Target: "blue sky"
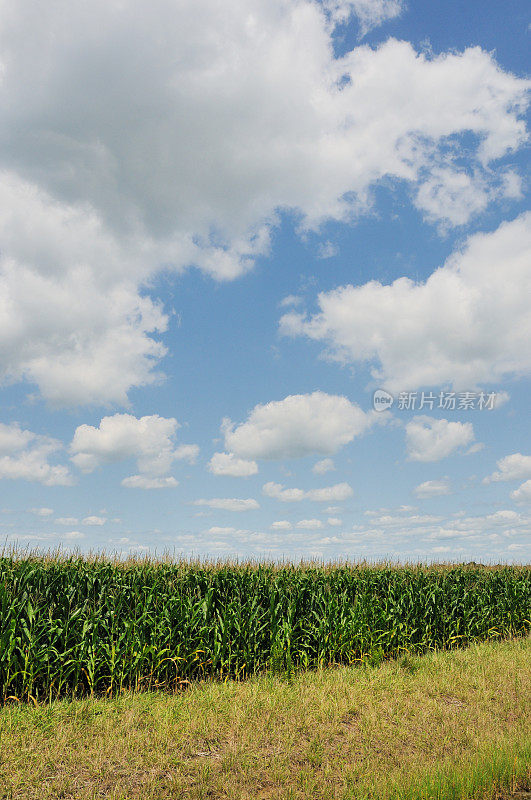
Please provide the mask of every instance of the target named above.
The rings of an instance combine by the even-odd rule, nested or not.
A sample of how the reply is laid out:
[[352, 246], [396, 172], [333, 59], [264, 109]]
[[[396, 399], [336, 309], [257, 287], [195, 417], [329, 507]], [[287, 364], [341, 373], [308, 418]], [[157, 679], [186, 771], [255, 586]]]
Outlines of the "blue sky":
[[[210, 557], [530, 561], [531, 457], [529, 443], [531, 228], [526, 112], [529, 89], [529, 13], [524, 2], [402, 2], [398, 0], [231, 0], [221, 8], [213, 1], [49, 2], [36, 13], [31, 0], [4, 3], [0, 15], [1, 112], [0, 335], [0, 527], [6, 545], [130, 553], [161, 552]], [[394, 398], [387, 411], [374, 411], [373, 394], [381, 388]]]

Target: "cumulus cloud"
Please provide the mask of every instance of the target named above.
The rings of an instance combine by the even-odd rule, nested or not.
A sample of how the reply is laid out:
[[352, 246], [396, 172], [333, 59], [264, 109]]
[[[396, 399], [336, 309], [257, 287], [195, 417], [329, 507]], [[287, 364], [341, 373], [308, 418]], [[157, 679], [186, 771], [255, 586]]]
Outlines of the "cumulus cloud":
[[82, 525], [93, 526], [103, 526], [107, 522], [106, 518], [94, 515], [86, 516], [82, 521]]
[[206, 506], [213, 509], [237, 512], [241, 512], [258, 509], [260, 507], [257, 501], [252, 498], [245, 499], [229, 498], [213, 498], [211, 499], [199, 499], [194, 501], [194, 505], [201, 506]]
[[[302, 230], [316, 229], [324, 219], [348, 221], [372, 206], [372, 188], [383, 180], [408, 182], [414, 202], [431, 219], [459, 225], [499, 196], [515, 197], [519, 176], [492, 170], [492, 162], [524, 143], [523, 110], [527, 83], [500, 69], [491, 55], [477, 47], [436, 56], [416, 52], [411, 44], [390, 39], [376, 47], [360, 46], [340, 57], [334, 56], [333, 28], [356, 13], [362, 33], [401, 12], [401, 0], [291, 0], [232, 0], [221, 5], [213, 0], [156, 0], [146, 3], [70, 0], [36, 6], [32, 0], [0, 5], [1, 99], [3, 122], [0, 138], [0, 238], [1, 374], [5, 380], [34, 382], [49, 401], [56, 404], [125, 403], [130, 387], [146, 385], [157, 378], [156, 366], [167, 350], [158, 337], [166, 331], [167, 315], [144, 290], [159, 268], [181, 270], [192, 264], [218, 280], [231, 280], [251, 268], [256, 257], [268, 251], [271, 229], [280, 221], [279, 209], [295, 209]], [[466, 173], [462, 163], [461, 134], [467, 134]]]
[[29, 509], [30, 513], [31, 513], [37, 516], [44, 517], [48, 517], [52, 515], [53, 513], [53, 509], [45, 507], [40, 507], [42, 508], [33, 508]]
[[531, 456], [520, 454], [522, 453], [514, 453], [503, 458], [497, 461], [498, 470], [483, 480], [486, 483], [493, 481], [509, 481], [525, 479], [531, 477]]
[[285, 488], [280, 484], [273, 482], [269, 482], [263, 485], [262, 492], [267, 496], [285, 502], [300, 502], [304, 500], [309, 500], [319, 502], [325, 502], [342, 501], [352, 496], [353, 492], [352, 487], [346, 482], [340, 483], [333, 486], [310, 490], [304, 490], [297, 488]]
[[330, 458], [326, 458], [319, 461], [312, 467], [312, 471], [316, 474], [324, 474], [335, 469], [334, 461]]
[[404, 0], [324, 0], [323, 5], [336, 24], [346, 21], [352, 14], [357, 16], [359, 23], [361, 36], [365, 35], [369, 30], [380, 25], [386, 21], [397, 17], [403, 12], [405, 5]]
[[61, 442], [50, 437], [36, 434], [28, 430], [23, 430], [15, 423], [9, 425], [0, 422], [0, 479], [19, 479], [40, 483], [47, 486], [71, 485], [74, 481], [68, 467], [62, 465], [50, 464], [49, 459], [54, 457], [63, 447]]
[[323, 522], [318, 519], [304, 519], [296, 522], [296, 528], [301, 529], [312, 530], [319, 529], [323, 527]]
[[422, 415], [414, 417], [406, 426], [406, 441], [408, 456], [410, 460], [423, 462], [438, 461], [450, 455], [458, 449], [464, 447], [472, 442], [474, 438], [474, 433], [472, 423], [449, 422], [445, 419], [437, 419]]
[[327, 519], [328, 526], [337, 527], [342, 525], [343, 523], [341, 519], [339, 518], [331, 517]]
[[331, 454], [363, 433], [380, 417], [373, 412], [365, 413], [354, 403], [343, 397], [317, 391], [310, 394], [291, 395], [282, 400], [255, 406], [246, 422], [236, 425], [230, 419], [225, 419], [222, 426], [226, 448], [243, 458], [256, 459], [277, 459], [302, 457], [316, 453]]
[[522, 484], [519, 488], [511, 492], [511, 498], [517, 502], [531, 502], [531, 478]]
[[213, 455], [209, 463], [208, 468], [214, 475], [220, 475], [238, 477], [245, 477], [256, 474], [258, 470], [256, 462], [239, 458], [233, 453], [224, 453], [218, 452]]
[[459, 389], [473, 389], [475, 385], [497, 382], [507, 376], [527, 374], [531, 369], [531, 351], [527, 344], [531, 335], [531, 317], [527, 300], [531, 292], [531, 212], [501, 225], [495, 232], [475, 234], [422, 284], [403, 277], [386, 286], [374, 280], [359, 286], [344, 286], [318, 296], [319, 312], [312, 317], [294, 311], [284, 315], [280, 323], [282, 332], [287, 335], [302, 335], [326, 343], [328, 357], [343, 363], [369, 363], [373, 378], [392, 391], [414, 390], [421, 387], [450, 384]]
[[428, 480], [415, 487], [414, 492], [417, 497], [422, 498], [427, 498], [437, 496], [449, 495], [451, 491], [450, 485], [448, 479], [446, 478], [439, 480]]
[[207, 530], [207, 533], [217, 535], [230, 535], [236, 533], [237, 529], [233, 527], [214, 526]]
[[82, 532], [74, 530], [75, 531], [71, 531], [64, 533], [61, 534], [61, 537], [70, 540], [76, 539], [80, 539], [85, 537], [85, 534]]
[[179, 425], [176, 419], [154, 415], [137, 418], [129, 414], [117, 414], [102, 418], [99, 426], [82, 425], [77, 428], [70, 446], [71, 460], [82, 472], [89, 473], [103, 465], [135, 458], [140, 474], [125, 478], [122, 482], [123, 487], [148, 489], [176, 487], [178, 483], [175, 478], [166, 475], [176, 458], [195, 461], [199, 450], [196, 445], [182, 445], [176, 448], [174, 439]]
[[270, 527], [274, 530], [291, 530], [293, 526], [292, 527], [292, 523], [286, 520], [280, 520], [272, 523]]
[[200, 449], [198, 445], [193, 444], [191, 445], [181, 445], [177, 447], [174, 451], [173, 455], [176, 460], [182, 460], [186, 461], [190, 464], [195, 464], [197, 460], [199, 453]]
[[171, 476], [150, 477], [149, 475], [134, 475], [125, 478], [121, 481], [121, 485], [126, 488], [151, 490], [149, 489], [157, 489], [174, 488], [179, 485], [177, 480]]
[[167, 318], [159, 305], [148, 297], [139, 295], [134, 264], [139, 258], [117, 244], [93, 211], [82, 206], [72, 207], [15, 175], [2, 173], [0, 155], [0, 196], [3, 212], [0, 216], [0, 307], [2, 311], [0, 373], [6, 383], [25, 379], [38, 385], [43, 396], [56, 406], [117, 402], [126, 404], [129, 387], [150, 384], [158, 378], [152, 367], [167, 351], [152, 335], [163, 333], [167, 326]]

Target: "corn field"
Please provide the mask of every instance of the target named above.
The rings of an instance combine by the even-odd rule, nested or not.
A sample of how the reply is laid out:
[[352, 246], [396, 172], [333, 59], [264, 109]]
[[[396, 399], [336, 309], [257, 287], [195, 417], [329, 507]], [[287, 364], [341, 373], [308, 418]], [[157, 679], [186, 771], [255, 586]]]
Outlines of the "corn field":
[[300, 669], [365, 661], [373, 664], [402, 653], [463, 646], [477, 640], [527, 634], [531, 627], [531, 569], [524, 567], [417, 566], [405, 567], [350, 565], [346, 566], [176, 563], [145, 560], [121, 563], [98, 558], [0, 557], [0, 698], [39, 702], [53, 698], [100, 694], [114, 695], [125, 689], [177, 689], [192, 680], [208, 677], [238, 679], [263, 671], [291, 672]]

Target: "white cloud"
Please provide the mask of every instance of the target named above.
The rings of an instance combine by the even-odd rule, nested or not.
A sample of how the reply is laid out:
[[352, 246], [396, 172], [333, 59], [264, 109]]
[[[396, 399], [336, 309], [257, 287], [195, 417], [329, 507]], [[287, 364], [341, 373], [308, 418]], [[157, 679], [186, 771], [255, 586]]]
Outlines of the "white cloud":
[[226, 527], [214, 526], [208, 529], [207, 533], [217, 535], [230, 535], [235, 533], [237, 529], [233, 527]]
[[303, 529], [310, 530], [319, 529], [323, 527], [323, 522], [318, 519], [302, 519], [295, 524], [298, 529]]
[[331, 258], [337, 255], [339, 251], [338, 247], [331, 242], [327, 241], [319, 245], [317, 253], [320, 259], [326, 259]]
[[207, 506], [213, 509], [241, 512], [258, 509], [260, 507], [257, 501], [252, 498], [245, 499], [227, 498], [214, 498], [210, 499], [199, 499], [194, 501], [194, 505], [201, 506]]
[[343, 397], [317, 391], [310, 394], [289, 396], [282, 400], [255, 406], [246, 422], [236, 426], [226, 418], [222, 425], [226, 448], [243, 458], [258, 459], [277, 459], [302, 457], [316, 453], [331, 454], [367, 430], [380, 417], [372, 412], [366, 414], [354, 403]]
[[36, 434], [28, 430], [23, 430], [15, 423], [8, 425], [0, 422], [0, 479], [19, 479], [41, 483], [46, 486], [73, 485], [73, 478], [68, 468], [62, 465], [53, 465], [49, 463], [49, 459], [57, 454], [63, 447], [61, 442], [50, 437]]
[[517, 502], [531, 502], [531, 478], [522, 484], [519, 488], [511, 492], [511, 498]]
[[497, 461], [498, 471], [493, 473], [492, 475], [484, 479], [485, 484], [492, 481], [509, 481], [525, 479], [531, 477], [531, 456], [520, 454], [522, 453], [514, 453], [503, 458]]
[[78, 519], [73, 517], [60, 517], [55, 519], [55, 523], [58, 524], [68, 526], [77, 525], [78, 523]]
[[437, 496], [450, 495], [451, 490], [448, 479], [445, 478], [440, 480], [428, 480], [415, 487], [414, 492], [418, 498], [427, 498]]
[[486, 516], [485, 520], [491, 524], [500, 524], [504, 525], [508, 523], [513, 523], [517, 522], [521, 520], [521, 516], [516, 512], [512, 510], [506, 509], [502, 509], [498, 511]]
[[302, 302], [302, 297], [294, 295], [288, 295], [281, 300], [279, 304], [280, 308], [281, 307], [299, 306]]
[[219, 452], [214, 454], [210, 460], [208, 467], [213, 474], [220, 475], [238, 477], [244, 477], [256, 474], [259, 470], [255, 461], [238, 458], [234, 453], [223, 453]]
[[38, 516], [45, 517], [51, 516], [53, 513], [53, 509], [45, 507], [40, 507], [42, 508], [33, 508], [29, 509], [30, 513], [31, 513]]
[[310, 490], [304, 490], [296, 488], [286, 489], [280, 484], [273, 482], [269, 482], [263, 485], [262, 492], [267, 496], [285, 502], [299, 502], [306, 500], [321, 502], [341, 501], [353, 496], [353, 491], [349, 484], [344, 482], [333, 486]]
[[293, 526], [292, 527], [292, 523], [286, 520], [280, 520], [272, 523], [270, 527], [274, 530], [291, 530]]
[[478, 442], [474, 444], [469, 448], [468, 449], [465, 454], [470, 455], [474, 454], [483, 450], [485, 446], [483, 442]]
[[121, 481], [121, 485], [126, 488], [141, 489], [149, 490], [150, 489], [157, 489], [174, 488], [180, 484], [173, 476], [165, 476], [151, 477], [148, 475], [134, 475], [125, 478]]
[[488, 183], [462, 169], [443, 167], [433, 170], [429, 178], [418, 188], [415, 203], [419, 209], [425, 212], [425, 217], [430, 221], [439, 223], [442, 231], [451, 226], [460, 226], [466, 224], [472, 215], [484, 211], [492, 201], [506, 197], [517, 198], [521, 195], [509, 173], [501, 172], [499, 183]]
[[0, 306], [2, 310], [0, 372], [6, 382], [26, 380], [37, 383], [42, 394], [54, 405], [126, 402], [128, 389], [133, 385], [147, 385], [158, 378], [151, 368], [166, 352], [166, 348], [151, 336], [166, 330], [167, 319], [159, 306], [148, 297], [139, 295], [136, 278], [138, 255], [119, 245], [90, 208], [66, 204], [38, 187], [2, 170], [0, 156], [0, 198], [4, 212], [0, 220], [0, 236], [3, 244], [0, 260]]
[[15, 423], [9, 425], [0, 422], [0, 456], [10, 455], [25, 449], [29, 444], [35, 440], [35, 434], [28, 430], [23, 430]]
[[342, 525], [343, 524], [342, 520], [338, 518], [331, 517], [327, 519], [328, 526], [337, 527]]
[[[0, 5], [1, 101], [3, 116], [0, 188], [2, 254], [0, 259], [1, 371], [6, 380], [35, 382], [52, 404], [126, 402], [128, 389], [152, 382], [165, 347], [156, 337], [166, 329], [167, 315], [142, 291], [158, 268], [181, 270], [191, 264], [220, 280], [231, 279], [250, 269], [256, 256], [267, 252], [271, 229], [279, 220], [278, 209], [294, 209], [304, 229], [317, 228], [324, 219], [347, 221], [372, 206], [371, 188], [384, 179], [409, 183], [415, 203], [430, 217], [458, 224], [500, 195], [516, 197], [519, 176], [513, 171], [500, 180], [490, 163], [524, 143], [523, 109], [526, 83], [503, 71], [489, 54], [477, 47], [433, 57], [416, 51], [410, 44], [390, 39], [374, 48], [362, 46], [336, 59], [332, 40], [334, 26], [356, 13], [362, 33], [401, 12], [401, 0], [327, 0], [326, 4], [300, 0], [230, 0], [222, 5], [212, 0], [153, 0], [149, 4], [103, 0], [42, 3], [37, 10], [33, 0]], [[459, 142], [461, 133], [468, 134], [465, 179]]]
[[82, 525], [93, 526], [102, 526], [107, 522], [106, 518], [93, 515], [85, 517], [82, 521]]
[[200, 450], [199, 446], [194, 444], [190, 445], [183, 445], [178, 446], [173, 453], [173, 457], [177, 460], [184, 460], [191, 464], [195, 464], [197, 460]]
[[312, 471], [316, 474], [324, 474], [335, 469], [334, 461], [330, 458], [326, 458], [319, 461], [312, 467]]
[[331, 16], [334, 22], [339, 23], [347, 21], [351, 15], [355, 15], [359, 20], [361, 36], [365, 35], [371, 29], [380, 25], [386, 21], [397, 17], [402, 13], [405, 7], [405, 0], [323, 0], [323, 6]]
[[437, 419], [422, 415], [413, 418], [406, 426], [406, 441], [409, 460], [426, 462], [431, 461], [438, 461], [450, 455], [458, 449], [464, 447], [472, 442], [474, 438], [474, 433], [472, 423], [449, 422], [445, 419]]
[[85, 533], [78, 531], [70, 531], [68, 532], [60, 534], [62, 538], [69, 539], [69, 540], [74, 539], [80, 539], [85, 537]]
[[288, 335], [304, 335], [327, 344], [329, 357], [344, 363], [370, 363], [373, 378], [391, 391], [414, 390], [421, 387], [451, 384], [457, 389], [472, 390], [477, 384], [498, 382], [506, 376], [527, 374], [531, 369], [531, 349], [527, 346], [531, 333], [531, 317], [527, 300], [531, 292], [531, 212], [501, 225], [494, 233], [477, 233], [422, 284], [403, 277], [386, 286], [374, 280], [359, 286], [346, 286], [318, 295], [320, 312], [311, 317], [294, 311], [281, 318], [281, 331]]
[[70, 447], [71, 459], [78, 468], [87, 473], [103, 465], [135, 458], [140, 474], [125, 478], [121, 485], [128, 488], [155, 489], [176, 487], [178, 483], [175, 478], [166, 475], [176, 459], [196, 460], [198, 449], [197, 445], [182, 445], [176, 449], [174, 439], [179, 425], [174, 418], [165, 418], [155, 415], [137, 418], [129, 414], [116, 414], [102, 419], [99, 426], [81, 425], [76, 430]]

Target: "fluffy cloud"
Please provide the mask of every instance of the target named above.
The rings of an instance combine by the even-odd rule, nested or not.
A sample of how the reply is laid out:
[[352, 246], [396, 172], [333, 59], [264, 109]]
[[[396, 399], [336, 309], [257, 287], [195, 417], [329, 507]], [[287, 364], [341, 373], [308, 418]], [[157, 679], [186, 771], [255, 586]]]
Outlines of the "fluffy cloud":
[[159, 306], [148, 297], [139, 295], [135, 274], [138, 257], [117, 244], [92, 211], [83, 207], [72, 207], [13, 175], [2, 174], [0, 167], [0, 200], [4, 210], [0, 218], [0, 240], [2, 244], [0, 271], [1, 344], [0, 373], [9, 382], [25, 379], [38, 385], [43, 395], [54, 405], [85, 404], [116, 402], [126, 403], [129, 386], [150, 384], [158, 377], [151, 367], [166, 353], [166, 348], [151, 336], [166, 329], [167, 319]]
[[318, 453], [326, 454], [333, 453], [369, 428], [379, 416], [371, 412], [367, 414], [346, 398], [318, 391], [305, 395], [291, 395], [282, 400], [255, 406], [246, 422], [236, 426], [228, 419], [224, 420], [222, 427], [226, 448], [243, 458], [258, 459], [272, 459], [295, 458]]
[[171, 476], [151, 477], [147, 475], [135, 475], [124, 478], [121, 482], [121, 485], [126, 488], [141, 489], [149, 490], [152, 489], [157, 489], [174, 488], [179, 485], [177, 480]]
[[329, 12], [334, 22], [345, 22], [353, 13], [357, 16], [360, 26], [360, 32], [362, 36], [375, 27], [390, 19], [398, 17], [404, 9], [404, 0], [324, 0], [323, 5], [327, 12]]
[[52, 515], [53, 513], [53, 509], [44, 507], [40, 507], [42, 508], [35, 508], [29, 509], [30, 513], [37, 515], [35, 516], [47, 517]]
[[274, 530], [291, 530], [293, 526], [292, 527], [292, 523], [286, 520], [280, 520], [272, 523], [270, 527]]
[[485, 484], [491, 481], [509, 481], [526, 479], [531, 476], [531, 456], [516, 453], [507, 456], [497, 461], [498, 471], [493, 473], [492, 475], [484, 479]]
[[85, 517], [82, 521], [82, 525], [93, 526], [103, 526], [107, 522], [106, 518], [98, 516], [93, 515]]
[[443, 496], [451, 493], [449, 482], [446, 478], [439, 480], [429, 480], [422, 483], [415, 487], [414, 492], [418, 498], [427, 498], [437, 496]]
[[343, 524], [342, 520], [338, 518], [331, 517], [327, 519], [328, 526], [337, 527], [342, 525]]
[[70, 448], [72, 461], [78, 468], [87, 473], [102, 465], [134, 458], [141, 474], [128, 477], [121, 482], [123, 487], [148, 489], [176, 487], [178, 483], [175, 478], [166, 476], [175, 459], [195, 460], [199, 448], [195, 445], [185, 445], [175, 448], [174, 440], [179, 424], [174, 418], [165, 418], [155, 415], [137, 418], [129, 414], [117, 414], [102, 418], [99, 427], [81, 425], [76, 429]]
[[62, 443], [50, 437], [36, 434], [28, 430], [22, 430], [16, 423], [9, 425], [0, 422], [0, 479], [19, 479], [41, 483], [46, 486], [71, 485], [74, 481], [67, 466], [50, 464], [49, 459], [55, 456], [62, 448]]
[[324, 474], [335, 469], [335, 466], [333, 460], [329, 458], [326, 458], [319, 461], [312, 467], [312, 471], [316, 474]]
[[222, 535], [230, 535], [236, 533], [237, 529], [233, 527], [214, 526], [207, 530], [207, 534]]
[[64, 533], [61, 534], [61, 537], [70, 540], [76, 539], [80, 539], [85, 537], [85, 533], [77, 531], [73, 530], [75, 531], [71, 531]]
[[[167, 328], [166, 314], [143, 290], [160, 267], [180, 271], [191, 264], [220, 280], [232, 279], [251, 268], [257, 255], [267, 253], [271, 229], [279, 220], [279, 209], [295, 209], [302, 229], [317, 228], [324, 219], [347, 221], [372, 206], [371, 188], [383, 179], [409, 182], [415, 204], [430, 218], [459, 225], [497, 196], [516, 196], [518, 177], [491, 169], [492, 162], [523, 144], [525, 132], [521, 118], [527, 83], [499, 69], [491, 55], [478, 48], [431, 57], [393, 38], [375, 48], [360, 46], [337, 59], [332, 40], [335, 25], [356, 13], [362, 32], [401, 12], [401, 0], [291, 0], [232, 0], [222, 5], [212, 0], [154, 0], [150, 3], [67, 0], [35, 6], [34, 0], [18, 0], [16, 4], [0, 4], [1, 102], [4, 116], [0, 138], [0, 240], [1, 374], [5, 380], [34, 382], [52, 404], [126, 402], [128, 389], [152, 382], [165, 347], [157, 338]], [[466, 167], [461, 164], [460, 134], [467, 134]]]
[[198, 445], [193, 444], [191, 445], [181, 445], [177, 447], [174, 451], [173, 455], [176, 460], [182, 460], [186, 461], [190, 464], [195, 464], [197, 460], [200, 450]]
[[255, 510], [260, 507], [257, 501], [252, 498], [245, 499], [229, 498], [214, 498], [210, 499], [199, 499], [193, 502], [196, 506], [206, 506], [213, 509], [237, 512], [242, 512], [250, 510]]
[[517, 502], [531, 502], [531, 478], [522, 484], [519, 488], [511, 492], [511, 498]]
[[296, 488], [285, 489], [280, 483], [269, 482], [263, 485], [262, 492], [267, 496], [285, 502], [300, 502], [304, 500], [309, 500], [319, 502], [343, 501], [353, 495], [353, 491], [350, 485], [344, 482], [333, 486], [310, 490], [304, 490]]
[[449, 422], [445, 419], [437, 419], [423, 415], [412, 418], [414, 419], [406, 425], [406, 441], [409, 460], [426, 462], [433, 461], [438, 461], [450, 455], [458, 449], [470, 444], [474, 438], [474, 433], [472, 423]]
[[296, 522], [296, 528], [300, 529], [311, 530], [319, 529], [323, 527], [323, 522], [318, 519], [304, 519]]
[[256, 474], [258, 470], [256, 462], [239, 458], [232, 453], [219, 453], [214, 454], [210, 460], [208, 467], [211, 472], [216, 475], [220, 475], [238, 477], [244, 477]]
[[498, 382], [505, 376], [527, 374], [531, 369], [531, 351], [527, 344], [531, 335], [531, 317], [527, 300], [531, 292], [531, 267], [529, 257], [531, 246], [531, 212], [503, 224], [493, 233], [477, 233], [422, 284], [403, 277], [387, 286], [373, 280], [360, 286], [346, 286], [318, 295], [320, 312], [311, 317], [294, 311], [281, 318], [281, 331], [288, 335], [304, 335], [327, 344], [329, 357], [344, 363], [370, 363], [373, 378], [392, 391], [413, 390], [422, 387], [449, 384], [461, 389], [473, 389], [476, 384]]

